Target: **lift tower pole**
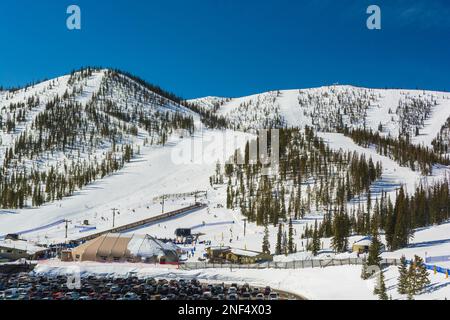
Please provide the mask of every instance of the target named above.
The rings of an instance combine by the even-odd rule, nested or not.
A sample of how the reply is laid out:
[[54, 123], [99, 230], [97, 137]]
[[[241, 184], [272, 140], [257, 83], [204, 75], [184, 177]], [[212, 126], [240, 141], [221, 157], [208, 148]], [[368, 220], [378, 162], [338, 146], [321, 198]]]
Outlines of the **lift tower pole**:
[[243, 218], [244, 226], [244, 237], [246, 237], [246, 233], [247, 221], [248, 220], [246, 217], [244, 220]]
[[115, 228], [115, 219], [116, 211], [118, 211], [118, 209], [117, 208], [113, 208], [111, 209], [113, 213], [113, 228]]
[[69, 238], [68, 237], [68, 224], [72, 222], [73, 221], [68, 220], [64, 220], [65, 226], [65, 239]]

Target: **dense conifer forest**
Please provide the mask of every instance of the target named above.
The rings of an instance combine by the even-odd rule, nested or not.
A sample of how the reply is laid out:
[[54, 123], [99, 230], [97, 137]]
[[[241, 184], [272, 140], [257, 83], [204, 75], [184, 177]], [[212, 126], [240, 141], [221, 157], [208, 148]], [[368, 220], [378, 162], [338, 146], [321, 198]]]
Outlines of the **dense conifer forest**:
[[[247, 144], [245, 150], [238, 150], [230, 163], [217, 167], [215, 175], [211, 177], [211, 184], [227, 184], [227, 208], [232, 209], [239, 209], [248, 220], [262, 226], [273, 225], [279, 227], [276, 253], [294, 253], [296, 249], [291, 246], [293, 234], [281, 227], [287, 224], [292, 226], [292, 221], [304, 218], [312, 213], [323, 214], [323, 219], [313, 227], [307, 228], [302, 236], [308, 241], [308, 249], [317, 253], [320, 249], [321, 238], [332, 238], [333, 248], [338, 252], [345, 252], [348, 247], [348, 238], [352, 235], [373, 235], [380, 232], [385, 235], [388, 248], [393, 251], [405, 247], [413, 237], [415, 229], [440, 224], [450, 219], [450, 201], [449, 184], [447, 179], [431, 187], [419, 186], [411, 196], [401, 186], [397, 191], [397, 195], [393, 201], [385, 191], [372, 196], [371, 186], [381, 177], [383, 170], [382, 165], [354, 152], [332, 151], [323, 141], [315, 135], [313, 129], [306, 126], [305, 130], [295, 129], [280, 129], [280, 158], [278, 174], [272, 176], [262, 174], [263, 164], [251, 162], [249, 152], [251, 143], [260, 144], [257, 140]], [[432, 151], [426, 151], [418, 148], [418, 156], [422, 151], [433, 160]], [[237, 164], [239, 159], [245, 159], [244, 164]], [[395, 145], [387, 145], [392, 148], [399, 147]]]

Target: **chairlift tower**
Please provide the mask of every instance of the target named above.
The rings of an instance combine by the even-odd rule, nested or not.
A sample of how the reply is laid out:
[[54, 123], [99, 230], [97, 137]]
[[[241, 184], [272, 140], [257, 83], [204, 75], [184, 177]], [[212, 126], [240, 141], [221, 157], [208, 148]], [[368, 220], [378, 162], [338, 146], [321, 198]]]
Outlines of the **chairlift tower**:
[[111, 209], [113, 213], [113, 228], [115, 228], [115, 219], [116, 211], [118, 211], [118, 209], [117, 208], [113, 208]]

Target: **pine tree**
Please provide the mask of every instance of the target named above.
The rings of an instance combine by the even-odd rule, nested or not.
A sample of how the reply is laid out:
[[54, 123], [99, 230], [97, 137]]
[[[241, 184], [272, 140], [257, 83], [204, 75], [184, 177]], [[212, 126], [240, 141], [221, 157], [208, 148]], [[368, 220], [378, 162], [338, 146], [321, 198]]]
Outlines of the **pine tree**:
[[368, 264], [370, 266], [374, 266], [381, 267], [380, 264], [381, 260], [382, 260], [381, 256], [382, 244], [379, 238], [378, 231], [378, 227], [374, 225], [372, 233], [372, 239], [371, 243], [369, 247]]
[[431, 282], [429, 278], [429, 274], [423, 261], [420, 257], [416, 256], [415, 258], [416, 262], [418, 281], [418, 288], [419, 293], [423, 292], [424, 289], [428, 286], [429, 286]]
[[368, 272], [368, 267], [366, 259], [364, 259], [362, 264], [361, 277], [363, 280], [367, 280], [370, 276]]
[[394, 233], [394, 237], [392, 245], [392, 249], [394, 250], [402, 248], [406, 246], [412, 236], [412, 231], [408, 219], [407, 220], [409, 210], [408, 205], [408, 200], [402, 187], [399, 192], [399, 194], [396, 201], [396, 205], [394, 211], [395, 226]]
[[294, 247], [293, 230], [293, 225], [292, 218], [290, 218], [289, 221], [289, 225], [288, 242], [288, 253], [290, 254], [294, 253]]
[[416, 255], [413, 262], [410, 267], [408, 271], [408, 287], [407, 294], [408, 292], [408, 297], [416, 295], [422, 293], [426, 286], [430, 285], [429, 274], [427, 270], [424, 263], [423, 264], [423, 259]]
[[333, 233], [334, 235], [332, 239], [332, 245], [333, 249], [337, 252], [342, 253], [347, 251], [348, 245], [349, 226], [348, 215], [343, 211], [336, 215], [334, 220], [333, 227]]
[[398, 292], [399, 293], [403, 295], [408, 293], [409, 283], [408, 273], [407, 262], [405, 256], [402, 256], [400, 260], [400, 266], [398, 267], [399, 275], [397, 288]]
[[377, 294], [379, 298], [379, 300], [388, 300], [389, 298], [387, 294], [387, 291], [384, 278], [384, 273], [381, 271], [380, 273], [378, 285], [378, 290], [377, 288], [378, 293]]
[[317, 256], [321, 248], [320, 238], [319, 236], [317, 220], [316, 219], [315, 223], [312, 240], [311, 250], [313, 255], [316, 256]]
[[269, 234], [269, 230], [267, 224], [265, 227], [263, 241], [262, 248], [262, 252], [268, 254], [270, 254], [270, 249]]
[[281, 255], [282, 253], [282, 247], [283, 235], [282, 226], [280, 222], [278, 229], [277, 238], [277, 240], [275, 254], [277, 255]]
[[283, 233], [282, 249], [282, 253], [286, 256], [288, 255], [288, 242], [286, 232]]

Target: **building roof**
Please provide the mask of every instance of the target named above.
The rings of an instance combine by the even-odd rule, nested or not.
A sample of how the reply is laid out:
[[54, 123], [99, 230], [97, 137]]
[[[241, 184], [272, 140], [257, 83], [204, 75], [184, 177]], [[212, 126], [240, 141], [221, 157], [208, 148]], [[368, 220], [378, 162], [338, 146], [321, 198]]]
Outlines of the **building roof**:
[[35, 245], [26, 241], [3, 240], [2, 240], [0, 242], [0, 247], [5, 248], [18, 250], [23, 251], [30, 255], [34, 254], [48, 250], [47, 248]]
[[370, 246], [372, 241], [372, 237], [368, 236], [366, 237], [365, 237], [354, 243], [355, 245], [366, 246]]
[[77, 255], [83, 256], [83, 260], [94, 260], [98, 257], [108, 257], [121, 258], [131, 256], [145, 258], [160, 257], [165, 256], [169, 252], [176, 254], [177, 246], [170, 243], [165, 243], [150, 236], [146, 235], [115, 234], [112, 233], [103, 235], [80, 246], [74, 249], [73, 253]]
[[232, 248], [231, 251], [233, 254], [241, 256], [255, 257], [260, 255], [263, 254], [263, 253], [255, 251], [251, 251], [242, 249]]
[[227, 251], [231, 250], [231, 247], [227, 246], [210, 246], [212, 247], [208, 247], [207, 249], [212, 250], [216, 250]]

